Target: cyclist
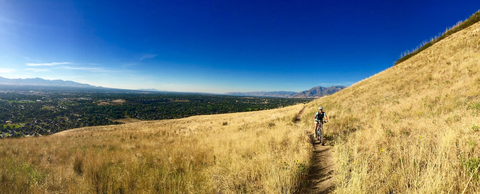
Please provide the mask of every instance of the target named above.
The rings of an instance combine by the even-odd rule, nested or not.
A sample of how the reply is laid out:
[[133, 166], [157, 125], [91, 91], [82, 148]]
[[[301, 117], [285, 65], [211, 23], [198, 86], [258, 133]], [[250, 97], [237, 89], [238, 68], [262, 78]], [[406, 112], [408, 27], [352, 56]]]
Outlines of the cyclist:
[[322, 128], [323, 130], [323, 121], [325, 117], [325, 123], [328, 122], [328, 118], [325, 112], [323, 112], [323, 108], [321, 105], [318, 109], [318, 111], [315, 115], [314, 117], [315, 123], [314, 133], [316, 136], [316, 130], [319, 124], [320, 124]]

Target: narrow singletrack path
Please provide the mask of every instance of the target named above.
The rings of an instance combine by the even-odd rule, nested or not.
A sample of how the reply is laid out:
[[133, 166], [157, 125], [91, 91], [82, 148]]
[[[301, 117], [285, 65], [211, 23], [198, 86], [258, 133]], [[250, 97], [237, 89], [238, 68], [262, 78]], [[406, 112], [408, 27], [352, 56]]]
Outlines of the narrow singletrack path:
[[[332, 153], [333, 147], [325, 145], [325, 146], [321, 145], [318, 141], [313, 138], [313, 120], [312, 125], [310, 129], [305, 129], [306, 134], [309, 135], [311, 142], [314, 146], [313, 159], [312, 164], [309, 171], [308, 182], [309, 182], [308, 187], [301, 189], [299, 193], [325, 194], [330, 192], [334, 190], [334, 185], [333, 176], [335, 169], [335, 162], [333, 158]], [[295, 123], [299, 125], [302, 116], [304, 112], [304, 109], [302, 109], [297, 116]]]
[[301, 118], [303, 115], [305, 108], [304, 106], [302, 109], [302, 111], [301, 109], [297, 115], [296, 120], [295, 118], [295, 123], [296, 125], [300, 125]]
[[305, 193], [316, 193], [323, 194], [332, 192], [334, 188], [333, 174], [335, 169], [334, 163], [335, 164], [334, 160], [332, 156], [332, 152], [333, 146], [323, 146], [317, 141], [316, 143], [313, 138], [311, 134], [312, 143], [314, 143], [314, 147], [313, 162], [310, 169], [308, 178], [309, 180], [309, 185], [308, 189]]

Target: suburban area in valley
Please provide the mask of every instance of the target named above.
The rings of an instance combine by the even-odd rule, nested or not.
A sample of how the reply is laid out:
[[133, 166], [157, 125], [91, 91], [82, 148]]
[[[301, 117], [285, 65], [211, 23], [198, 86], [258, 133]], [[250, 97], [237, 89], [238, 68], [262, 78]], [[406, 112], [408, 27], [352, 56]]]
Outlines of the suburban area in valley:
[[[242, 97], [222, 95], [204, 94], [169, 93], [115, 90], [117, 91], [87, 91], [83, 88], [37, 86], [37, 90], [32, 90], [32, 86], [26, 87], [19, 86], [15, 87], [4, 85], [8, 90], [0, 90], [0, 127], [1, 131], [0, 137], [17, 137], [47, 135], [69, 129], [91, 126], [110, 125], [122, 123], [122, 119], [130, 118], [139, 120], [155, 120], [180, 118], [197, 115], [216, 114], [264, 110], [304, 103], [311, 101], [312, 99], [260, 97]], [[38, 91], [38, 87], [45, 89]]]

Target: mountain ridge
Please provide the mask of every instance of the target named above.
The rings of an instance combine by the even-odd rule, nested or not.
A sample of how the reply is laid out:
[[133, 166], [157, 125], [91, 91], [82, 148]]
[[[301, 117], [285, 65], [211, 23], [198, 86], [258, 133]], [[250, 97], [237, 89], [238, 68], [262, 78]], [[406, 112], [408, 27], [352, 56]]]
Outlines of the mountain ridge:
[[226, 95], [243, 96], [253, 96], [270, 97], [281, 97], [288, 98], [296, 94], [296, 92], [290, 91], [257, 91], [253, 92], [231, 92], [225, 93]]
[[59, 80], [61, 79], [53, 80], [49, 80], [36, 77], [37, 78], [30, 78], [20, 79], [22, 78], [15, 79], [5, 78], [0, 76], [0, 84], [7, 85], [25, 85], [40, 86], [63, 86], [72, 87], [93, 88], [102, 88], [104, 87], [95, 86], [76, 82], [67, 80]]
[[318, 86], [313, 88], [312, 88], [309, 90], [303, 91], [298, 93], [293, 96], [293, 98], [316, 98], [328, 95], [333, 94], [347, 87], [345, 86], [338, 86], [324, 87]]
[[229, 92], [225, 95], [246, 96], [269, 97], [273, 97], [294, 98], [317, 98], [335, 93], [347, 87], [345, 86], [331, 86], [329, 87], [317, 86], [307, 90], [299, 92], [287, 91], [274, 91], [268, 92], [264, 91], [250, 92]]

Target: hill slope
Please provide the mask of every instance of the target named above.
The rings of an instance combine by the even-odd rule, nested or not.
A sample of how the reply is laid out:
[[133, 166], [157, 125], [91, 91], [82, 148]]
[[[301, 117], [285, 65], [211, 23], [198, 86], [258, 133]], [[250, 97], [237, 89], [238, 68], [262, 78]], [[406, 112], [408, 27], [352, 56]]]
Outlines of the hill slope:
[[183, 119], [77, 129], [51, 136], [32, 139], [9, 139], [0, 141], [0, 190], [18, 193], [43, 193], [47, 192], [70, 193], [86, 192], [109, 193], [284, 193], [293, 192], [310, 164], [312, 150], [303, 130], [312, 128], [312, 116], [319, 105], [323, 105], [330, 119], [325, 128], [328, 141], [334, 145], [337, 171], [334, 175], [337, 193], [479, 193], [480, 139], [480, 25], [479, 22], [442, 40], [405, 61], [391, 68], [329, 96], [323, 97], [307, 104], [300, 128], [291, 121], [304, 106], [299, 105], [281, 109], [255, 112], [192, 117]]
[[119, 125], [82, 128], [65, 131], [53, 135], [34, 138], [0, 139], [0, 190], [4, 193], [246, 193], [293, 193], [304, 176], [312, 153], [309, 141], [303, 130], [294, 124], [294, 119], [305, 105], [301, 104], [280, 109], [251, 112], [190, 117], [181, 119], [139, 122]]
[[437, 193], [442, 192], [459, 193], [463, 192], [472, 193], [480, 193], [479, 171], [480, 161], [480, 94], [480, 22], [453, 34], [405, 61], [332, 95], [315, 100], [307, 106], [303, 127], [311, 126], [310, 118], [321, 104], [331, 119], [326, 128], [327, 137], [335, 144], [335, 155], [339, 169], [335, 176], [337, 184], [336, 193]]

